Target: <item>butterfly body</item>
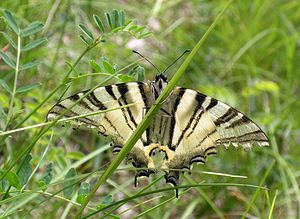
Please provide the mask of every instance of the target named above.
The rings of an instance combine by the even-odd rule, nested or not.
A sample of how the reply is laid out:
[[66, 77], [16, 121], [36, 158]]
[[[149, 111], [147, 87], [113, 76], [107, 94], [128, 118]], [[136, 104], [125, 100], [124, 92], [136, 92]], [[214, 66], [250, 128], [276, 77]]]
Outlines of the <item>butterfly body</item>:
[[[137, 176], [148, 176], [158, 168], [164, 169], [166, 173], [166, 181], [176, 186], [179, 178], [179, 171], [190, 170], [193, 163], [205, 163], [207, 156], [216, 153], [217, 146], [223, 145], [227, 147], [232, 144], [236, 147], [239, 143], [244, 149], [251, 148], [254, 143], [260, 146], [268, 146], [268, 140], [263, 131], [253, 122], [243, 114], [237, 110], [211, 97], [205, 95], [193, 90], [180, 87], [176, 87], [169, 96], [162, 104], [161, 110], [155, 115], [149, 126], [141, 136], [128, 155], [128, 159], [131, 160], [135, 167], [139, 168]], [[96, 111], [119, 107], [129, 104], [135, 104], [129, 107], [115, 110], [87, 117], [80, 118], [75, 122], [98, 128], [99, 132], [106, 136], [112, 136], [115, 152], [120, 151], [124, 145], [165, 87], [167, 86], [167, 78], [162, 74], [158, 74], [154, 81], [146, 82], [134, 82], [111, 85], [97, 88], [84, 98], [66, 114], [64, 116], [69, 117], [86, 114]], [[82, 92], [63, 100], [57, 104], [49, 111], [48, 119], [55, 118], [72, 105], [77, 100], [83, 96], [86, 92]], [[165, 158], [160, 168], [154, 162], [152, 158], [156, 152], [161, 152], [165, 154]]]

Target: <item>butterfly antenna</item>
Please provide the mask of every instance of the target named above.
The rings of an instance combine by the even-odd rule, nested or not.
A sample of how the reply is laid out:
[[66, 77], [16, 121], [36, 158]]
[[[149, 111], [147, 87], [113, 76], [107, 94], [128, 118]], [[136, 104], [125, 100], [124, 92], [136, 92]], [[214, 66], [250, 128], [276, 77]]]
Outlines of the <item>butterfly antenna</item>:
[[191, 52], [189, 51], [191, 50], [185, 50], [180, 56], [167, 67], [163, 72], [163, 74], [172, 66], [183, 56], [187, 53]]
[[143, 58], [149, 63], [156, 69], [158, 73], [160, 73], [159, 69], [149, 60], [144, 56], [137, 51], [133, 50], [132, 51], [132, 52], [137, 54]]

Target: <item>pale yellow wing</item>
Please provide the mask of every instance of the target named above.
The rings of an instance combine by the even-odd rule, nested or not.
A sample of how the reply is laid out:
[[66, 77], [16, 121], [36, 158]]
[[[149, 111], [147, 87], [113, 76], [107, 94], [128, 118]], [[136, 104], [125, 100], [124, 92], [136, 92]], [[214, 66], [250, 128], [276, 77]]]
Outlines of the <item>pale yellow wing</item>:
[[[151, 106], [153, 101], [151, 92], [151, 88], [148, 83], [132, 82], [106, 86], [97, 88], [72, 108], [69, 112], [65, 114], [65, 117], [70, 117], [87, 114], [101, 110], [111, 109], [130, 104], [135, 104], [129, 107], [115, 110], [91, 116], [80, 118], [73, 122], [73, 124], [85, 124], [91, 127], [97, 128], [103, 135], [110, 136], [114, 143], [114, 151], [119, 152], [142, 119], [145, 113], [145, 110]], [[133, 148], [128, 157], [128, 158], [133, 160], [133, 164], [137, 167], [148, 167], [148, 160], [144, 152], [144, 146], [147, 145], [147, 137], [145, 132], [140, 138]], [[74, 95], [63, 100], [54, 106], [48, 113], [48, 119], [51, 119], [55, 118], [62, 113], [65, 109], [69, 108], [88, 91], [84, 91]]]
[[[216, 153], [216, 146], [223, 145], [227, 147], [231, 144], [235, 146], [241, 145], [245, 149], [251, 148], [253, 145], [264, 146], [268, 146], [268, 140], [264, 132], [252, 121], [242, 113], [226, 104], [198, 92], [188, 89], [177, 87], [173, 91], [165, 105], [164, 108], [169, 110], [171, 115], [166, 125], [167, 129], [162, 139], [162, 144], [167, 146], [166, 153], [168, 158], [164, 164], [164, 168], [169, 169], [190, 169], [191, 164], [195, 162], [204, 163], [208, 155]], [[178, 172], [169, 171], [167, 178], [168, 181], [176, 185], [179, 177]]]

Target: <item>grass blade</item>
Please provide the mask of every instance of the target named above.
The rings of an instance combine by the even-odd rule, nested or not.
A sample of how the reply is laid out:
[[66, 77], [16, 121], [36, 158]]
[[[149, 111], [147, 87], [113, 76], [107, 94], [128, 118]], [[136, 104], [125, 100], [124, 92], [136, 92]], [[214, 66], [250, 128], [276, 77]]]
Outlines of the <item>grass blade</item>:
[[270, 210], [268, 219], [272, 219], [272, 216], [274, 208], [278, 193], [278, 190], [276, 190], [272, 203], [271, 208]]

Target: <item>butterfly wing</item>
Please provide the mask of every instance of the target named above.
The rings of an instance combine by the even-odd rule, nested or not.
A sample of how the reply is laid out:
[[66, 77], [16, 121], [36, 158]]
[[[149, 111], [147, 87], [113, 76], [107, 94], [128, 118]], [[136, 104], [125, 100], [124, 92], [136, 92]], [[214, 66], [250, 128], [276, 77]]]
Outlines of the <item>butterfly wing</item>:
[[[166, 153], [167, 157], [163, 167], [166, 169], [190, 169], [191, 164], [195, 162], [204, 163], [207, 156], [216, 153], [216, 146], [223, 145], [227, 147], [231, 144], [235, 146], [240, 145], [245, 149], [251, 148], [255, 143], [259, 146], [268, 146], [268, 140], [263, 131], [252, 121], [242, 113], [226, 104], [215, 99], [195, 91], [188, 89], [177, 87], [173, 91], [164, 107], [169, 109], [171, 116], [166, 125], [168, 130], [165, 134], [162, 140], [162, 144], [168, 146], [161, 149]], [[166, 178], [168, 182], [177, 185], [177, 181], [179, 177], [179, 171], [168, 171]]]
[[[152, 162], [150, 148], [158, 148], [166, 153], [166, 159], [162, 165], [166, 170], [166, 180], [176, 186], [179, 178], [179, 172], [171, 169], [190, 169], [191, 164], [195, 162], [201, 163], [205, 163], [207, 155], [216, 154], [216, 146], [223, 145], [227, 147], [232, 143], [235, 147], [239, 144], [246, 149], [251, 148], [253, 144], [264, 146], [268, 145], [268, 139], [261, 129], [253, 122], [243, 114], [237, 110], [213, 98], [189, 89], [177, 87], [165, 101], [160, 111], [132, 149], [128, 156], [128, 158], [133, 160], [134, 167], [143, 168], [150, 167]], [[135, 104], [129, 107], [115, 110], [91, 116], [85, 116], [76, 120], [73, 124], [85, 124], [89, 126], [97, 128], [104, 135], [111, 136], [115, 145], [114, 151], [119, 152], [123, 146], [154, 102], [151, 84], [147, 83], [133, 82], [106, 86], [98, 88], [91, 92], [70, 110], [64, 117], [70, 117], [87, 114], [100, 110], [106, 110], [120, 107], [129, 104]], [[49, 111], [48, 118], [53, 119], [60, 115], [64, 110], [69, 108], [84, 95], [87, 91], [73, 95], [57, 104]], [[151, 171], [147, 170], [140, 170], [136, 176], [149, 176]]]
[[[120, 107], [129, 104], [134, 104], [132, 106], [103, 113], [91, 116], [80, 117], [71, 123], [76, 125], [84, 124], [98, 129], [100, 133], [106, 136], [111, 136], [114, 143], [114, 152], [120, 151], [123, 146], [141, 121], [145, 113], [145, 109], [151, 107], [153, 101], [152, 99], [151, 86], [147, 83], [133, 82], [131, 83], [126, 83], [111, 85], [103, 87], [99, 87], [90, 93], [71, 109], [64, 117], [70, 117], [82, 115], [95, 112], [101, 110], [106, 110]], [[147, 157], [144, 151], [144, 147], [147, 143], [146, 134], [143, 134], [130, 152], [128, 158], [133, 160], [134, 167], [147, 167], [149, 156]], [[48, 119], [53, 119], [60, 115], [64, 110], [69, 108], [84, 95], [89, 91], [85, 91], [74, 95], [63, 100], [54, 106], [48, 113]], [[147, 173], [143, 172], [139, 175], [147, 175]]]

